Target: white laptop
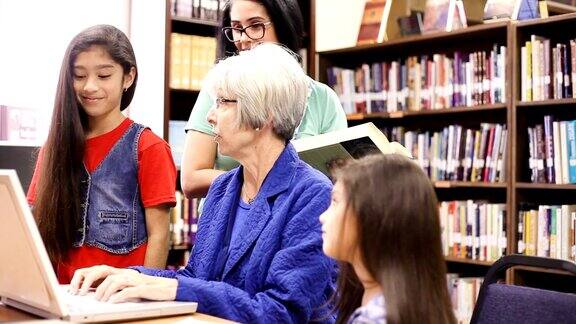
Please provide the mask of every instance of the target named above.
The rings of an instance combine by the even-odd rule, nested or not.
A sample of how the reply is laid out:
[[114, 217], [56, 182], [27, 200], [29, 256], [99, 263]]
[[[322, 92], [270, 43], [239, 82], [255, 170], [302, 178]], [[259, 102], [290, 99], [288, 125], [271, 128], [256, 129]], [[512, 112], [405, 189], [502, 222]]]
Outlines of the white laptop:
[[32, 313], [45, 318], [56, 318], [78, 322], [91, 322], [124, 320], [193, 313], [197, 310], [197, 303], [191, 302], [158, 302], [148, 301], [114, 304], [98, 301], [89, 294], [85, 296], [78, 296], [67, 293], [67, 287], [59, 285], [35, 222], [15, 170], [0, 170], [0, 301], [5, 304]]

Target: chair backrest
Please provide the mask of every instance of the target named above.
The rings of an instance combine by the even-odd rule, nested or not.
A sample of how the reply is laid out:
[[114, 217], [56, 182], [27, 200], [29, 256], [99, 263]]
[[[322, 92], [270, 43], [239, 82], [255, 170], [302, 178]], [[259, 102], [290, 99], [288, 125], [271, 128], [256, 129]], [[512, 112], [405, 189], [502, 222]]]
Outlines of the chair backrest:
[[540, 324], [549, 323], [576, 323], [576, 295], [534, 288], [501, 284], [492, 284], [487, 286], [483, 304], [479, 310], [475, 323], [536, 323]]
[[[570, 261], [519, 255], [511, 255], [503, 257], [495, 263], [489, 270], [482, 285], [474, 310], [471, 323], [503, 323], [507, 324], [518, 323], [535, 323], [539, 324], [554, 323], [576, 323], [576, 294], [563, 292], [497, 283], [498, 278], [509, 268], [520, 265], [540, 268], [561, 270], [576, 275], [576, 264]], [[576, 286], [571, 289], [576, 293]]]

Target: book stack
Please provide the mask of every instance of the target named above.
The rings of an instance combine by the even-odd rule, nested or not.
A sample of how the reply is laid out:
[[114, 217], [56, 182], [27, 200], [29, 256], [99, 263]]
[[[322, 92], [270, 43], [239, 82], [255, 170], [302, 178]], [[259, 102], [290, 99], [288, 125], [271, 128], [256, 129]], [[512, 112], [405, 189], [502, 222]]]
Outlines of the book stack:
[[219, 18], [224, 5], [224, 0], [171, 0], [171, 13], [173, 17], [190, 18], [211, 21], [217, 21]]
[[170, 210], [170, 242], [173, 247], [182, 247], [189, 248], [194, 242], [197, 230], [198, 216], [198, 199], [189, 199], [184, 196], [182, 192], [176, 190], [176, 205]]
[[552, 115], [545, 115], [543, 124], [538, 124], [533, 127], [527, 127], [528, 139], [529, 159], [528, 163], [531, 174], [531, 182], [536, 183], [546, 183], [565, 184], [576, 183], [576, 120], [566, 121], [555, 121]]
[[468, 277], [460, 278], [457, 274], [451, 273], [446, 275], [447, 277], [449, 292], [456, 318], [458, 323], [470, 323], [471, 318], [483, 279], [479, 277]]
[[397, 60], [364, 64], [354, 69], [331, 67], [327, 69], [327, 81], [339, 96], [346, 114], [428, 110], [505, 103], [506, 97], [504, 77], [505, 73], [506, 46], [494, 45], [491, 51], [480, 51], [469, 53], [457, 51], [451, 55], [441, 54], [413, 56]]
[[507, 245], [506, 226], [506, 209], [505, 204], [493, 204], [482, 201], [466, 200], [468, 201], [445, 201], [440, 203], [440, 220], [442, 231], [442, 235], [443, 251], [445, 256], [483, 261], [494, 261], [505, 255]]
[[530, 40], [525, 42], [521, 49], [521, 101], [534, 101], [569, 98], [576, 98], [576, 88], [572, 86], [576, 80], [576, 40], [573, 39], [566, 43], [559, 42], [555, 44], [549, 39], [545, 37], [535, 35], [531, 35]]
[[417, 131], [406, 131], [403, 126], [382, 130], [387, 137], [404, 145], [423, 169], [429, 176], [432, 181], [462, 181], [496, 183], [506, 182], [506, 169], [505, 165], [507, 140], [507, 130], [505, 125], [488, 123], [481, 123], [480, 129], [467, 129], [459, 125], [453, 125], [443, 128], [441, 132]]
[[213, 37], [205, 37], [193, 35], [188, 35], [176, 33], [171, 33], [170, 72], [170, 87], [174, 89], [199, 90], [202, 88], [202, 81], [214, 63], [216, 58], [216, 39]]
[[525, 208], [518, 213], [518, 253], [529, 255], [555, 258], [576, 261], [576, 205], [541, 205], [534, 208]]

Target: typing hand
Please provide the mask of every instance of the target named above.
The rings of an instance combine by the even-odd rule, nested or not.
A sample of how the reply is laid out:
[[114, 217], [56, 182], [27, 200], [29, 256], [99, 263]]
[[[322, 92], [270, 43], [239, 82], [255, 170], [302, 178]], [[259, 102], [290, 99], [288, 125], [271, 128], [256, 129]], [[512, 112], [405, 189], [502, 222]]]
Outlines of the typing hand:
[[103, 265], [80, 269], [75, 272], [70, 285], [70, 293], [76, 294], [85, 295], [94, 284], [98, 286], [95, 292], [95, 298], [100, 301], [116, 303], [122, 302], [133, 301], [142, 298], [150, 300], [167, 301], [174, 300], [176, 296], [176, 292], [178, 283], [176, 279], [148, 276], [131, 269], [121, 269]]
[[93, 286], [99, 286], [101, 282], [109, 276], [114, 274], [129, 273], [135, 273], [139, 274], [136, 270], [116, 268], [104, 265], [95, 266], [76, 270], [70, 283], [69, 287], [70, 293], [75, 294], [84, 295], [88, 293]]
[[114, 303], [127, 302], [143, 298], [143, 299], [161, 301], [170, 301], [175, 300], [178, 283], [176, 279], [150, 276], [137, 273], [121, 273], [108, 276], [100, 285], [96, 290], [95, 296], [99, 300]]

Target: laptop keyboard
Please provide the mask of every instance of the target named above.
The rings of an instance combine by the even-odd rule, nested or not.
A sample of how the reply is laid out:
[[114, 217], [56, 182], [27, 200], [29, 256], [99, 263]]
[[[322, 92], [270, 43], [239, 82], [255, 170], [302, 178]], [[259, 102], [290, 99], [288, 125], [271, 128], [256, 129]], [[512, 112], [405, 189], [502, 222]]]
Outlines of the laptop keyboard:
[[90, 292], [84, 296], [71, 294], [66, 286], [61, 286], [61, 295], [70, 312], [73, 313], [87, 313], [85, 312], [93, 313], [108, 312], [115, 311], [113, 312], [129, 311], [146, 307], [146, 303], [129, 302], [123, 303], [117, 303], [117, 304], [99, 301], [93, 296], [95, 296], [94, 292]]

